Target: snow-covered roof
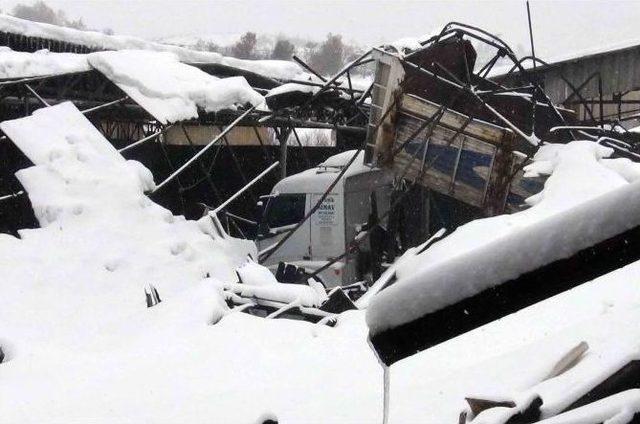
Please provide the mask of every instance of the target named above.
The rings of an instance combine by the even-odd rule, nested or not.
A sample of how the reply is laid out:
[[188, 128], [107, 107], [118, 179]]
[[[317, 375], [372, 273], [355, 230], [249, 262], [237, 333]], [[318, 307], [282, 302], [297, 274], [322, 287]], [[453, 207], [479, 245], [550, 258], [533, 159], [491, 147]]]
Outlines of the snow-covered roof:
[[[278, 182], [274, 187], [272, 192], [285, 193], [317, 193], [322, 194], [333, 182], [343, 168], [355, 154], [355, 150], [350, 150], [330, 157], [318, 166], [287, 177]], [[360, 152], [357, 157], [331, 192], [338, 194], [344, 192], [344, 188], [345, 181], [350, 177], [372, 171], [363, 163], [364, 157], [364, 152]]]
[[527, 175], [550, 174], [543, 191], [526, 200], [533, 207], [518, 213], [477, 220], [464, 225], [420, 254], [402, 264], [396, 271], [397, 282], [374, 297], [367, 312], [367, 321], [374, 334], [403, 324], [472, 296], [537, 268], [568, 257], [577, 252], [639, 225], [640, 218], [635, 212], [640, 206], [640, 164], [624, 159], [607, 159], [612, 150], [590, 141], [575, 141], [565, 145], [549, 144], [541, 147], [534, 158], [534, 163], [525, 168]]
[[88, 54], [54, 53], [47, 51], [39, 51], [34, 53], [18, 52], [0, 46], [0, 78], [18, 78], [57, 75], [87, 71], [95, 69], [103, 74], [162, 124], [197, 118], [199, 109], [209, 113], [223, 109], [233, 110], [241, 106], [263, 104], [264, 98], [250, 86], [244, 77], [217, 78], [193, 66], [180, 62], [174, 53], [142, 50], [128, 50], [97, 52]]
[[[632, 360], [640, 359], [640, 345], [637, 339], [640, 328], [640, 263], [636, 262], [592, 281], [426, 350], [391, 366], [392, 381], [390, 422], [408, 422], [418, 415], [423, 423], [434, 424], [456, 421], [463, 410], [469, 412], [465, 397], [513, 401], [520, 406], [527, 404], [535, 395], [542, 398], [542, 419], [556, 415]], [[475, 424], [503, 424], [509, 408], [491, 408], [469, 422]], [[582, 343], [584, 354], [578, 355], [574, 366], [556, 367], [563, 358]], [[619, 401], [614, 414], [637, 404], [637, 395]], [[577, 424], [585, 421], [565, 421], [558, 419], [551, 423]]]
[[198, 117], [198, 108], [210, 113], [222, 109], [232, 109], [249, 104], [257, 106], [264, 102], [263, 96], [253, 90], [243, 77], [233, 77], [220, 79], [208, 74], [197, 68], [180, 62], [176, 56], [172, 53], [137, 50], [123, 50], [92, 53], [88, 55], [88, 62], [112, 81], [136, 102], [162, 123], [175, 122]]
[[0, 47], [0, 79], [9, 79], [39, 76], [58, 75], [80, 72], [89, 71], [91, 68], [87, 60], [87, 56], [83, 54], [65, 53], [52, 53], [45, 50], [34, 53], [20, 52], [16, 52], [5, 46]]
[[152, 42], [137, 37], [114, 35], [107, 35], [99, 32], [80, 30], [20, 19], [0, 13], [0, 31], [34, 37], [38, 37], [66, 42], [84, 46], [94, 50], [147, 50], [173, 53], [184, 63], [200, 63], [219, 64], [237, 68], [273, 78], [284, 79], [294, 79], [300, 77], [307, 76], [298, 65], [290, 61], [272, 60], [245, 60], [222, 56], [218, 53], [198, 51], [176, 46]]
[[[615, 53], [622, 51], [636, 48], [640, 48], [640, 39], [629, 39], [612, 43], [599, 45], [585, 49], [561, 54], [548, 58], [541, 58], [551, 67], [566, 63], [589, 58], [597, 56]], [[494, 68], [490, 73], [491, 78], [498, 77], [505, 74], [514, 66], [511, 64]], [[534, 67], [531, 60], [523, 62], [522, 66], [526, 69], [530, 69]], [[539, 64], [536, 66], [541, 69], [547, 66]]]

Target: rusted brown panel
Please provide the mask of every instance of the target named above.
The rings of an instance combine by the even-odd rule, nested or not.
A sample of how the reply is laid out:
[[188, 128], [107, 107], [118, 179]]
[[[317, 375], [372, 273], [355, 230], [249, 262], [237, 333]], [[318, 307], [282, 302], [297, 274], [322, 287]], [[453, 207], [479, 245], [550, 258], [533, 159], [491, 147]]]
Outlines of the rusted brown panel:
[[[468, 74], [472, 74], [475, 65], [476, 53], [470, 41], [461, 39], [457, 37], [453, 37], [434, 44], [425, 49], [410, 56], [408, 61], [437, 74], [443, 74], [443, 67], [460, 81], [468, 82]], [[405, 92], [423, 97], [427, 97], [438, 103], [444, 103], [449, 100], [450, 90], [432, 78], [426, 77], [420, 72], [409, 66], [405, 66], [406, 78], [407, 83], [405, 88]]]
[[390, 166], [393, 162], [393, 146], [395, 138], [398, 118], [398, 111], [401, 106], [402, 99], [398, 91], [401, 88], [397, 88], [392, 97], [393, 99], [397, 99], [388, 105], [389, 111], [379, 127], [377, 141], [375, 147], [375, 152], [378, 164], [383, 167]]
[[501, 214], [504, 212], [507, 197], [513, 170], [514, 157], [513, 153], [514, 137], [513, 133], [505, 132], [501, 147], [497, 149], [494, 158], [493, 168], [491, 174], [484, 206], [485, 213], [489, 216]]

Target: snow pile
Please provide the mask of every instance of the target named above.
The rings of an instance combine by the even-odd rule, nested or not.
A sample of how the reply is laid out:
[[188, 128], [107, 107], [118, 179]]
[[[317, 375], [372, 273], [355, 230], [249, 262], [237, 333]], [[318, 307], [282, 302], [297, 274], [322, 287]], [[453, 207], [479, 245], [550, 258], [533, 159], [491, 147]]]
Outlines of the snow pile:
[[537, 153], [532, 164], [526, 170], [529, 175], [550, 174], [543, 191], [527, 200], [533, 207], [518, 213], [473, 221], [459, 228], [450, 235], [397, 268], [398, 281], [373, 299], [367, 313], [367, 321], [374, 333], [406, 323], [481, 292], [486, 289], [519, 276], [524, 273], [563, 258], [623, 232], [640, 224], [640, 218], [635, 211], [640, 207], [640, 165], [625, 159], [607, 159], [613, 150], [589, 141], [575, 141], [565, 145], [546, 144]]
[[245, 264], [236, 270], [241, 281], [238, 283], [227, 282], [223, 283], [224, 289], [246, 298], [252, 298], [289, 304], [294, 303], [308, 307], [319, 307], [323, 302], [327, 300], [327, 295], [322, 285], [310, 283], [312, 285], [292, 284], [286, 284], [278, 282], [269, 270], [249, 259]]
[[567, 412], [561, 415], [540, 421], [539, 424], [600, 424], [605, 422], [608, 424], [627, 424], [632, 423], [635, 415], [640, 414], [640, 389], [632, 389], [627, 391], [619, 393], [585, 406]]
[[419, 39], [414, 37], [405, 37], [396, 40], [390, 43], [384, 45], [392, 48], [401, 55], [417, 50], [419, 50], [422, 46]]
[[58, 75], [78, 72], [89, 71], [91, 68], [87, 62], [86, 55], [69, 53], [52, 53], [46, 50], [42, 50], [34, 53], [18, 52], [14, 51], [7, 47], [0, 47], [0, 79], [19, 78], [48, 75]]
[[[15, 174], [27, 191], [36, 216], [43, 228], [20, 231], [20, 239], [5, 235], [0, 238], [0, 273], [4, 276], [0, 282], [0, 336], [6, 339], [17, 357], [32, 352], [42, 345], [69, 342], [113, 320], [123, 318], [144, 306], [144, 287], [148, 284], [155, 286], [164, 301], [208, 276], [223, 280], [234, 278], [234, 270], [249, 254], [256, 255], [254, 243], [230, 238], [216, 231], [211, 220], [187, 221], [154, 203], [143, 194], [155, 186], [151, 173], [138, 162], [125, 160], [69, 101], [59, 105], [39, 110], [29, 117], [1, 123], [0, 127], [35, 165]], [[209, 308], [208, 314], [223, 314], [224, 308]], [[219, 292], [213, 300], [224, 307]]]
[[136, 102], [162, 123], [175, 122], [198, 117], [198, 108], [210, 113], [223, 109], [233, 109], [247, 104], [256, 105], [263, 103], [264, 99], [260, 94], [253, 90], [243, 77], [235, 77], [219, 79], [191, 66], [181, 63], [174, 54], [143, 51], [125, 50], [93, 53], [88, 56], [89, 63], [117, 85]]
[[48, 24], [19, 19], [8, 15], [0, 14], [0, 31], [28, 36], [45, 38], [85, 46], [94, 50], [148, 50], [160, 52], [169, 52], [175, 54], [181, 62], [192, 63], [208, 63], [219, 64], [241, 69], [274, 78], [283, 79], [292, 79], [301, 78], [308, 75], [300, 71], [299, 66], [292, 62], [277, 60], [243, 60], [223, 56], [217, 53], [197, 51], [179, 47], [151, 42], [137, 37], [109, 35], [93, 31], [85, 31]]
[[[469, 410], [465, 397], [513, 401], [519, 406], [525, 406], [535, 395], [542, 398], [542, 419], [556, 415], [631, 360], [640, 359], [640, 343], [637, 338], [640, 330], [640, 261], [632, 264], [496, 321], [447, 341], [394, 364], [391, 368], [391, 401], [390, 422], [410, 422], [418, 415], [425, 424], [457, 422], [460, 412]], [[590, 407], [590, 412], [606, 413], [620, 411], [637, 404], [637, 394], [631, 396], [626, 392], [616, 401], [611, 399]], [[584, 341], [589, 347], [573, 366], [550, 379], [550, 372], [566, 354]], [[509, 411], [505, 408], [492, 408], [475, 417], [467, 416], [472, 424], [502, 424]], [[555, 424], [586, 424], [592, 421], [557, 419], [548, 421]], [[567, 416], [580, 416], [577, 410]]]
[[272, 89], [267, 93], [266, 97], [281, 95], [287, 93], [297, 92], [302, 93], [315, 93], [319, 91], [319, 87], [310, 85], [293, 83], [286, 83]]
[[[0, 345], [7, 356], [0, 366], [0, 415], [6, 424], [54, 422], [75, 423], [152, 422], [202, 423], [207, 422], [252, 423], [262, 416], [273, 416], [284, 422], [372, 422], [380, 420], [379, 368], [366, 343], [366, 328], [360, 314], [342, 315], [339, 327], [333, 328], [286, 320], [267, 320], [229, 311], [222, 297], [222, 282], [236, 280], [234, 269], [256, 254], [254, 243], [228, 238], [208, 217], [196, 222], [175, 216], [145, 197], [143, 191], [154, 187], [150, 173], [138, 163], [124, 160], [69, 102], [36, 111], [31, 117], [0, 123], [0, 127], [36, 165], [18, 172], [43, 228], [20, 231], [21, 238], [0, 234]], [[147, 309], [144, 294], [146, 284], [152, 284], [158, 291], [162, 302]], [[261, 279], [265, 271], [254, 264], [249, 272]], [[351, 402], [354, 391], [358, 393], [358, 403]]]

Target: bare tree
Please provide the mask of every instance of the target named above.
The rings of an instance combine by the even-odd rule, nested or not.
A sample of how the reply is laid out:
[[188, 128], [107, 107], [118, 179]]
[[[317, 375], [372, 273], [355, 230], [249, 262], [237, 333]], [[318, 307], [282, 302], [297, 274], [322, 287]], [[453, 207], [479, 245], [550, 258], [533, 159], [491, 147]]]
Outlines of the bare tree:
[[252, 32], [247, 32], [241, 36], [240, 40], [232, 47], [231, 52], [232, 56], [242, 59], [252, 59], [256, 58], [255, 47], [256, 49], [257, 39], [256, 34]]
[[288, 40], [280, 38], [282, 39], [278, 39], [274, 46], [273, 50], [271, 54], [271, 59], [286, 60], [290, 60], [295, 51], [295, 45]]
[[17, 4], [12, 10], [12, 15], [18, 18], [24, 19], [32, 21], [52, 24], [56, 25], [60, 25], [60, 19], [59, 14], [42, 1], [36, 1], [33, 5]]
[[17, 4], [12, 10], [12, 15], [18, 18], [39, 22], [85, 30], [86, 26], [81, 18], [74, 20], [68, 20], [64, 11], [60, 10], [56, 11], [50, 7], [44, 2], [44, 1], [40, 0], [31, 5]]
[[344, 62], [344, 54], [345, 47], [342, 40], [342, 36], [336, 33], [336, 35], [329, 33], [326, 40], [320, 45], [319, 49], [312, 51], [309, 59], [312, 67], [321, 74], [328, 75], [335, 73], [340, 69]]

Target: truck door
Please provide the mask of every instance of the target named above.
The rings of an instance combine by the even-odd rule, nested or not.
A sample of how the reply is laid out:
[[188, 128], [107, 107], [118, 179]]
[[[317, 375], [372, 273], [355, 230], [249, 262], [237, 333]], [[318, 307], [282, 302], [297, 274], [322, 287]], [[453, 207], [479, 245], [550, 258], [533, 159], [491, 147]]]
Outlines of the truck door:
[[[309, 195], [302, 193], [286, 193], [277, 195], [269, 200], [265, 210], [264, 219], [268, 233], [259, 235], [261, 239], [258, 244], [260, 250], [266, 249], [279, 241], [304, 218], [305, 214], [310, 210], [309, 201]], [[281, 261], [289, 262], [307, 259], [310, 255], [310, 220], [308, 220], [268, 259], [267, 264], [276, 264]]]

